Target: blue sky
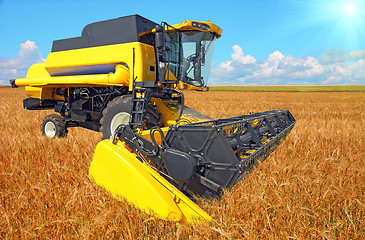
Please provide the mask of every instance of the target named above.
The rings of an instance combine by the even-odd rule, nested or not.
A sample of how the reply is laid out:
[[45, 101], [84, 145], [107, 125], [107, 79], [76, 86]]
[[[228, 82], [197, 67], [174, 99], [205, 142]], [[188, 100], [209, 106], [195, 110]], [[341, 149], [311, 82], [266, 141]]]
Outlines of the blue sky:
[[7, 84], [8, 79], [24, 77], [31, 64], [44, 61], [51, 50], [53, 40], [80, 36], [83, 27], [90, 23], [134, 14], [138, 14], [158, 23], [165, 21], [172, 25], [187, 20], [210, 21], [223, 28], [223, 35], [217, 42], [210, 77], [209, 84], [258, 85], [335, 84], [365, 84], [365, 0], [249, 0], [171, 1], [103, 1], [83, 0], [79, 1], [61, 0], [56, 1], [50, 0], [25, 1], [17, 0], [0, 0], [0, 84]]

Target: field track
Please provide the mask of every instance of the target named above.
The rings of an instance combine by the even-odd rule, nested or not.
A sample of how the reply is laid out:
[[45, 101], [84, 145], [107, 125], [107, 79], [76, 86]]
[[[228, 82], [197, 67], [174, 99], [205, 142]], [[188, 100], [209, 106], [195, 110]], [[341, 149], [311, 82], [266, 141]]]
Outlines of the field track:
[[221, 201], [201, 202], [201, 207], [209, 213], [217, 222], [203, 225], [183, 225], [156, 219], [123, 202], [119, 202], [93, 183], [87, 176], [94, 149], [102, 134], [79, 128], [71, 128], [67, 138], [50, 140], [41, 135], [40, 124], [43, 118], [53, 111], [25, 111], [22, 106], [22, 100], [26, 97], [23, 89], [0, 88], [0, 239], [34, 238], [42, 239], [246, 239], [264, 238], [269, 239], [365, 239], [365, 92], [235, 92], [229, 91], [185, 92], [186, 105], [213, 118], [218, 118], [276, 109], [289, 109], [298, 122], [286, 141], [245, 179], [224, 195]]

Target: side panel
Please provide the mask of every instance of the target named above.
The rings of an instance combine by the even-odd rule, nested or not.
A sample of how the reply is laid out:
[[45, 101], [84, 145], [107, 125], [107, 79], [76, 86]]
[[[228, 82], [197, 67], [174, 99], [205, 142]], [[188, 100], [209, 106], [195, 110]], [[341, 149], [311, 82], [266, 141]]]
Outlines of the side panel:
[[[64, 98], [55, 94], [54, 92], [54, 88], [50, 87], [39, 87], [25, 86], [25, 91], [27, 96], [35, 98], [44, 99], [52, 99], [63, 100]], [[29, 69], [26, 77], [30, 79], [33, 78], [50, 78], [50, 74], [46, 71], [44, 63], [36, 63], [38, 64], [33, 64]]]
[[[50, 74], [62, 74], [62, 71], [67, 71], [79, 67], [85, 69], [88, 65], [89, 68], [96, 67], [100, 69], [100, 67], [108, 66], [108, 64], [115, 64], [122, 63], [127, 65], [130, 71], [130, 84], [133, 84], [133, 64], [134, 66], [134, 77], [139, 81], [156, 81], [156, 64], [154, 47], [138, 42], [134, 42], [132, 43], [127, 43], [96, 47], [87, 48], [57, 52], [53, 52], [49, 54], [46, 62], [45, 67]], [[107, 74], [110, 68], [105, 68], [105, 74]]]
[[36, 87], [26, 86], [25, 89], [26, 95], [30, 97], [42, 99], [49, 99], [64, 100], [64, 98], [55, 94], [54, 92], [54, 88], [50, 87]]
[[47, 78], [51, 77], [49, 73], [48, 72], [45, 67], [45, 63], [36, 63], [38, 64], [33, 64], [29, 69], [27, 73], [26, 78]]

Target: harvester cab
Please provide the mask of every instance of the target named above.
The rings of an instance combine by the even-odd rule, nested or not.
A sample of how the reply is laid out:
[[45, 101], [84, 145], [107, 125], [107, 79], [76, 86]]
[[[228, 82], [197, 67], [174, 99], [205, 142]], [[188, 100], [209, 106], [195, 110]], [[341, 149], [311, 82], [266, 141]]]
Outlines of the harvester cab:
[[[215, 45], [215, 40], [221, 36], [222, 30], [218, 27], [208, 21], [207, 23], [187, 21], [185, 21], [181, 24], [170, 26], [166, 23], [165, 23], [155, 28], [156, 34], [157, 63], [160, 68], [159, 80], [162, 82], [172, 79], [180, 81], [186, 89], [190, 84], [190, 89], [200, 90], [206, 87]], [[164, 70], [165, 66], [169, 70], [167, 74]]]
[[194, 197], [214, 198], [222, 196], [222, 189], [230, 189], [260, 161], [265, 160], [287, 136], [295, 124], [295, 120], [288, 110], [276, 110], [215, 120], [185, 106], [183, 90], [207, 91], [207, 82], [216, 39], [222, 35], [222, 29], [210, 22], [185, 21], [180, 24], [170, 25], [166, 23], [158, 24], [138, 15], [124, 17], [90, 24], [84, 28], [80, 37], [58, 40], [53, 42], [52, 51], [48, 56], [46, 62], [32, 65], [28, 71], [26, 78], [9, 80], [13, 87], [24, 86], [28, 97], [22, 102], [27, 110], [54, 109], [58, 114], [51, 114], [44, 119], [42, 125], [42, 133], [48, 137], [65, 137], [69, 127], [81, 127], [102, 132], [102, 141], [96, 146], [94, 158], [90, 165], [89, 175], [96, 183], [104, 188], [117, 198], [126, 200], [142, 210], [162, 218], [180, 222], [211, 220], [211, 217], [192, 201]]

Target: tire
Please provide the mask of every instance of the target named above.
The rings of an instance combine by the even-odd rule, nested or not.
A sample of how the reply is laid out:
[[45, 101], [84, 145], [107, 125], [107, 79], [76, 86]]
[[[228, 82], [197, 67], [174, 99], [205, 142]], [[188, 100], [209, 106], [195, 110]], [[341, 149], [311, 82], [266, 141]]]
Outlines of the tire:
[[121, 124], [129, 124], [131, 106], [132, 100], [131, 102], [132, 96], [130, 95], [120, 96], [115, 98], [107, 104], [107, 107], [102, 111], [103, 116], [100, 120], [100, 132], [102, 132], [102, 140], [111, 138], [110, 137], [114, 134], [114, 130]]
[[[107, 104], [107, 107], [102, 111], [103, 116], [100, 120], [100, 132], [102, 132], [102, 140], [108, 139], [113, 135], [116, 128], [121, 124], [129, 125], [130, 115], [132, 100], [132, 95], [125, 95], [123, 96], [117, 97]], [[160, 118], [161, 118], [161, 114], [157, 112], [156, 106], [153, 106], [149, 101], [145, 107], [145, 117], [144, 115], [145, 123], [145, 129], [149, 129], [153, 127], [153, 126], [157, 126], [161, 127]]]
[[65, 122], [61, 116], [57, 114], [52, 114], [45, 117], [41, 125], [42, 135], [43, 135], [49, 138], [59, 138], [66, 137], [68, 132]]

